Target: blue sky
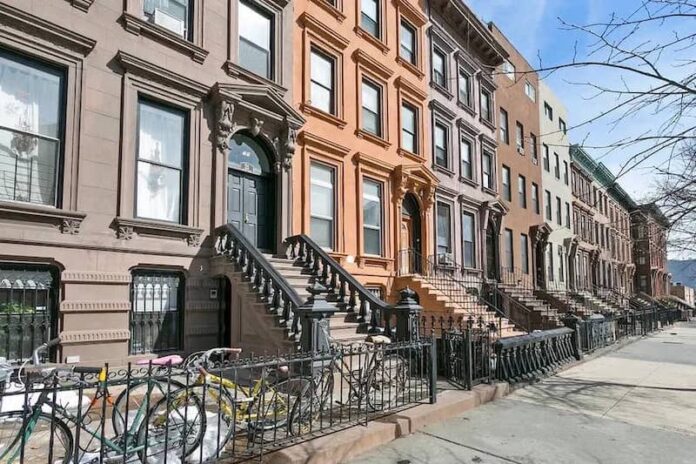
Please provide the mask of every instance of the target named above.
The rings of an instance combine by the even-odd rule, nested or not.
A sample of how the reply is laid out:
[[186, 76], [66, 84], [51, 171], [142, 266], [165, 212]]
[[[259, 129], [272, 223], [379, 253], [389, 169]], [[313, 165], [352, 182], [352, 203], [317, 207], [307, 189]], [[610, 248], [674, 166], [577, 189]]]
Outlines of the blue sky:
[[[572, 60], [576, 40], [579, 58], [583, 56], [589, 44], [587, 36], [575, 31], [569, 31], [561, 24], [559, 17], [569, 23], [583, 25], [608, 19], [613, 11], [626, 17], [640, 4], [634, 0], [465, 0], [483, 21], [494, 21], [534, 67], [539, 67], [539, 56], [543, 66], [567, 63]], [[580, 83], [591, 82], [606, 82], [621, 83], [620, 79], [626, 79], [633, 85], [644, 87], [653, 84], [633, 75], [620, 74], [612, 70], [596, 68], [571, 68], [550, 75], [545, 80], [564, 103], [568, 111], [569, 127], [582, 123], [597, 115], [602, 108], [610, 108], [615, 102], [614, 98], [607, 95], [596, 97], [596, 91]], [[624, 138], [639, 135], [655, 126], [661, 115], [643, 113], [635, 115], [616, 127], [611, 126], [612, 119], [604, 118], [593, 124], [571, 130], [570, 135], [572, 143], [582, 142], [587, 146], [603, 146]], [[657, 156], [620, 177], [620, 184], [639, 202], [650, 194], [656, 178], [653, 166], [663, 162], [665, 158]], [[601, 149], [587, 149], [593, 156], [603, 162], [615, 173], [619, 173], [622, 166], [634, 151], [635, 147], [630, 150], [609, 153]], [[643, 36], [658, 39], [671, 31], [654, 30], [643, 32]]]

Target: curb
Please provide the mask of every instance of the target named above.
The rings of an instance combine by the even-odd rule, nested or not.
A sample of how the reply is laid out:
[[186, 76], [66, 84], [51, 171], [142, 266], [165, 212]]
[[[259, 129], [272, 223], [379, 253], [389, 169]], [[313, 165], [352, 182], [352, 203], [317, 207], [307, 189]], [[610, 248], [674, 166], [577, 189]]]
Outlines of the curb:
[[459, 390], [446, 390], [439, 393], [435, 404], [422, 404], [409, 409], [392, 414], [371, 422], [366, 426], [355, 426], [276, 451], [264, 457], [262, 462], [269, 464], [338, 464], [401, 437], [407, 436], [429, 425], [458, 416], [467, 411], [484, 404], [506, 396], [510, 391], [509, 384], [502, 382], [475, 386], [471, 391]]

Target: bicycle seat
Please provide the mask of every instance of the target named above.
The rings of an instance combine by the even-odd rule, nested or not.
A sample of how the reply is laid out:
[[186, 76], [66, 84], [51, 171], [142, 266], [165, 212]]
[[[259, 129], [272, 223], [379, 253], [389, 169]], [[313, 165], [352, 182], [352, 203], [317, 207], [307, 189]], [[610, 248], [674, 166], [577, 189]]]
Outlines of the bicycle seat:
[[170, 355], [152, 359], [146, 359], [140, 360], [135, 363], [138, 365], [148, 365], [150, 364], [158, 366], [172, 366], [181, 364], [183, 362], [183, 358], [178, 355]]
[[386, 336], [382, 335], [375, 335], [370, 337], [368, 341], [369, 341], [376, 345], [389, 344], [392, 342], [390, 338]]

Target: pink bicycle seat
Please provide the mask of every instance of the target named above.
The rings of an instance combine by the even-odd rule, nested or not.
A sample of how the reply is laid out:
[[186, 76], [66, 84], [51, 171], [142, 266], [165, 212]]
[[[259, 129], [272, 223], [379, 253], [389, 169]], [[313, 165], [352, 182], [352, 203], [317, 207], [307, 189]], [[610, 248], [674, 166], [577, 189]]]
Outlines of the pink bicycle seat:
[[170, 355], [152, 359], [146, 359], [140, 360], [135, 363], [138, 365], [148, 365], [150, 364], [158, 366], [171, 366], [180, 364], [183, 362], [183, 358], [178, 355]]

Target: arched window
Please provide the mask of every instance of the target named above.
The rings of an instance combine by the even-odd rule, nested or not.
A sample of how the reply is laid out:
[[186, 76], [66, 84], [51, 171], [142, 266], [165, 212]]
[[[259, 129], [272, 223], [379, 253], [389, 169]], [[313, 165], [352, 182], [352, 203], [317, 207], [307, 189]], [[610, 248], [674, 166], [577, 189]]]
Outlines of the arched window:
[[237, 133], [231, 137], [231, 141], [228, 156], [228, 166], [235, 169], [257, 175], [265, 175], [270, 173], [270, 161], [263, 146], [258, 142], [249, 136], [243, 133]]

